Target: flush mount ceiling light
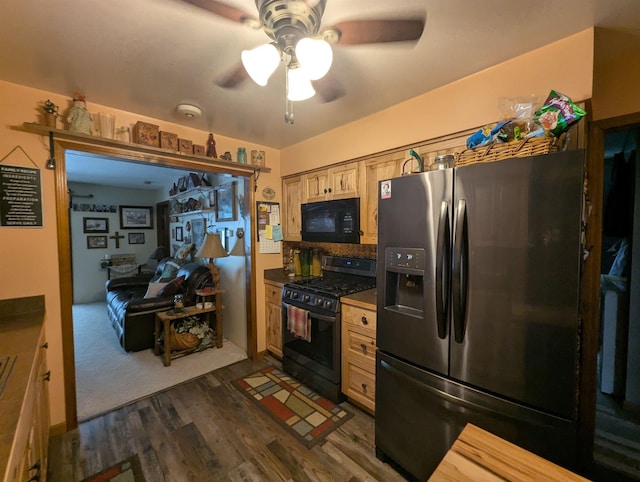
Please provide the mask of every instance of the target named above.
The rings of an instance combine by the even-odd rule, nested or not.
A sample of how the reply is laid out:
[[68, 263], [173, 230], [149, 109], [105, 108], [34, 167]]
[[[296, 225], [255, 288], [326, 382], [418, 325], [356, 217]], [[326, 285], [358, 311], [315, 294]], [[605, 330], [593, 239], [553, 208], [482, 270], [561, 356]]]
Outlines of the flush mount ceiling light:
[[270, 42], [241, 53], [241, 63], [215, 83], [223, 88], [235, 88], [249, 76], [259, 85], [264, 87], [281, 62], [285, 64], [287, 89], [285, 93], [286, 105], [285, 122], [293, 123], [292, 102], [307, 99], [318, 93], [324, 102], [330, 102], [344, 95], [344, 90], [337, 80], [328, 75], [333, 59], [332, 45], [353, 45], [411, 41], [416, 42], [423, 34], [425, 23], [424, 14], [402, 19], [373, 19], [344, 21], [321, 29], [321, 21], [328, 0], [254, 0], [258, 11], [258, 18], [237, 7], [218, 0], [182, 0], [208, 12], [255, 29], [262, 28], [265, 34], [270, 38]]
[[176, 112], [188, 119], [193, 119], [201, 117], [202, 112], [200, 108], [196, 106], [189, 104], [179, 104], [176, 108]]

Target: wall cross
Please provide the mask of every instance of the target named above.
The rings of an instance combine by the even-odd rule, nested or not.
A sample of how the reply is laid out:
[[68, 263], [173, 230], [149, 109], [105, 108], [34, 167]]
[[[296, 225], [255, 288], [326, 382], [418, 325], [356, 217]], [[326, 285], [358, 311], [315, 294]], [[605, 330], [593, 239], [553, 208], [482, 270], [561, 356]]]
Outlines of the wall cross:
[[119, 242], [121, 238], [122, 240], [125, 236], [119, 234], [117, 230], [114, 234], [115, 235], [110, 236], [110, 239], [114, 239], [115, 240], [116, 248], [119, 248]]

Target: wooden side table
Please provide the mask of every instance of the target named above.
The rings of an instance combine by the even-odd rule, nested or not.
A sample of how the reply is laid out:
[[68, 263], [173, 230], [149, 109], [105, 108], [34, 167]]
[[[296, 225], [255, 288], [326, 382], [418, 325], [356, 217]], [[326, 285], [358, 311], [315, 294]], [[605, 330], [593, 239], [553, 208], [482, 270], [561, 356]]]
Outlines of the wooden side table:
[[[190, 306], [177, 313], [172, 310], [161, 312], [157, 312], [155, 318], [155, 328], [154, 355], [162, 355], [162, 346], [160, 340], [161, 326], [164, 333], [164, 342], [163, 365], [170, 366], [172, 357], [172, 353], [170, 339], [170, 331], [171, 323], [177, 320], [184, 319], [190, 316], [205, 314], [207, 325], [211, 326], [210, 314], [216, 311], [215, 305], [210, 308], [199, 309], [194, 306]], [[216, 347], [222, 348], [222, 333], [218, 331], [218, 325], [222, 323], [216, 322]]]
[[215, 316], [216, 320], [216, 346], [220, 349], [223, 345], [223, 325], [222, 321], [223, 317], [223, 309], [221, 295], [225, 291], [212, 288], [203, 288], [195, 291], [196, 297], [196, 303], [202, 303], [204, 308], [206, 302], [211, 302], [211, 297], [215, 297], [213, 303], [216, 312]]

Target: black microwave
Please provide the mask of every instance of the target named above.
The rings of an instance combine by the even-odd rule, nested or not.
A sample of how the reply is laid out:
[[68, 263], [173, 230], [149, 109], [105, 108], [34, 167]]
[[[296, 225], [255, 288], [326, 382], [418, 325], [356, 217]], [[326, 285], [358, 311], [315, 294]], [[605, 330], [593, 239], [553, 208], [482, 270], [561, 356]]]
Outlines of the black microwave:
[[349, 198], [347, 199], [332, 200], [301, 204], [302, 241], [314, 242], [345, 243], [360, 244], [360, 198]]

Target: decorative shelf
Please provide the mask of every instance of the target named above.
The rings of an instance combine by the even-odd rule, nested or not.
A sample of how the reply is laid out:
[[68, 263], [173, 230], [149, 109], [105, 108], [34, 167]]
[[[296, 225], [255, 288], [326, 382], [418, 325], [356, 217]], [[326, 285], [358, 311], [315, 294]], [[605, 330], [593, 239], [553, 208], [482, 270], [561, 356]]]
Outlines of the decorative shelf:
[[169, 197], [170, 200], [175, 200], [187, 198], [192, 197], [197, 194], [198, 195], [203, 195], [207, 196], [215, 188], [211, 186], [198, 186], [178, 193], [170, 196]]
[[201, 214], [202, 215], [213, 214], [215, 213], [215, 209], [211, 208], [210, 209], [206, 209], [190, 211], [179, 213], [170, 213], [169, 216], [172, 217], [180, 217], [192, 215], [197, 215]]
[[52, 132], [54, 139], [70, 142], [72, 148], [76, 145], [89, 145], [104, 150], [106, 154], [112, 155], [117, 151], [125, 153], [127, 158], [142, 161], [163, 160], [183, 161], [187, 160], [200, 164], [204, 171], [222, 172], [245, 177], [254, 174], [262, 172], [269, 173], [272, 169], [262, 166], [256, 166], [197, 155], [184, 154], [167, 149], [142, 145], [134, 143], [85, 134], [77, 133], [33, 123], [24, 122], [21, 126], [11, 126], [12, 129], [40, 135], [47, 136]]

